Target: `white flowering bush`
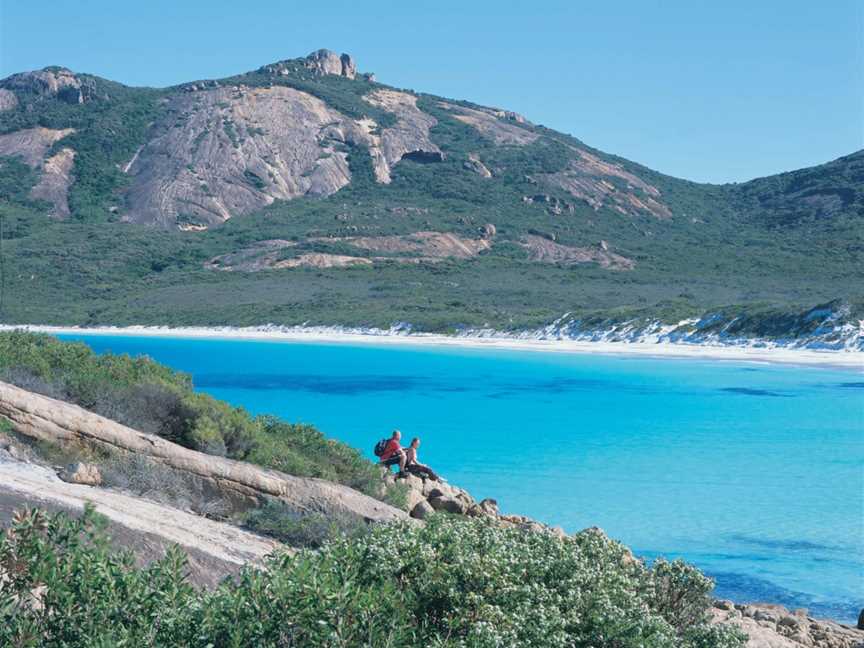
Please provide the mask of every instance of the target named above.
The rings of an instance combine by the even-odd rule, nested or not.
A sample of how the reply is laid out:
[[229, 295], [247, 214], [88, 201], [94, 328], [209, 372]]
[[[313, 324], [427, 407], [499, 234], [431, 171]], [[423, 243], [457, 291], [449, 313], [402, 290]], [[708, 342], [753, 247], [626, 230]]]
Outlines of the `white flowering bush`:
[[[145, 576], [128, 561], [113, 560], [101, 544], [81, 543], [81, 526], [71, 533], [55, 520], [40, 526], [21, 527], [0, 538], [0, 552], [14, 568], [15, 579], [0, 579], [0, 633], [12, 645], [67, 646], [125, 645], [194, 646], [341, 646], [470, 648], [536, 647], [609, 648], [741, 648], [744, 638], [734, 629], [707, 625], [710, 581], [686, 564], [661, 562], [648, 569], [623, 546], [592, 530], [567, 538], [501, 527], [490, 521], [434, 517], [425, 527], [401, 525], [374, 528], [369, 534], [331, 541], [319, 550], [273, 557], [263, 569], [246, 568], [238, 578], [210, 591], [198, 592], [186, 584], [173, 553], [165, 564], [150, 565]], [[19, 604], [36, 587], [45, 592], [38, 608]], [[87, 578], [68, 579], [71, 565], [88, 565]], [[129, 592], [140, 592], [134, 617], [125, 612]], [[62, 608], [51, 609], [54, 601], [62, 602]], [[66, 575], [52, 582], [53, 574]]]

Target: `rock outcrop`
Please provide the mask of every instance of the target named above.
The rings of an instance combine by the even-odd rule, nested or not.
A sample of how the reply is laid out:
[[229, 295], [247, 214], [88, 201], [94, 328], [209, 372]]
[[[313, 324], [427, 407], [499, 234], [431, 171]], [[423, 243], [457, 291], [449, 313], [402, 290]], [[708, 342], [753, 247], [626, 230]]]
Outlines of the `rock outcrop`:
[[40, 171], [41, 175], [37, 184], [30, 191], [30, 198], [45, 200], [53, 205], [51, 216], [62, 218], [69, 216], [68, 191], [72, 181], [72, 171], [75, 155], [75, 151], [67, 146], [50, 157], [46, 157], [48, 152], [56, 142], [75, 132], [73, 129], [53, 129], [37, 127], [0, 135], [0, 156], [18, 157], [29, 166]]
[[188, 568], [192, 582], [201, 585], [214, 586], [227, 576], [235, 574], [247, 563], [260, 561], [267, 555], [277, 550], [286, 550], [278, 543], [234, 527], [167, 506], [126, 494], [77, 483], [65, 483], [49, 468], [26, 462], [5, 444], [0, 443], [0, 526], [8, 523], [16, 510], [36, 507], [51, 511], [62, 511], [75, 515], [79, 515], [87, 503], [94, 505], [97, 511], [108, 519], [107, 531], [114, 547], [132, 550], [139, 565], [162, 557], [170, 546], [178, 544], [189, 554]]
[[[447, 259], [468, 259], [491, 247], [496, 233], [495, 225], [488, 224], [479, 229], [477, 238], [465, 238], [452, 233], [425, 231], [402, 235], [370, 237], [337, 237], [308, 239], [303, 243], [312, 244], [342, 243], [357, 249], [357, 255], [337, 254], [322, 252], [301, 252], [293, 256], [288, 256], [288, 250], [297, 247], [301, 242], [276, 239], [257, 242], [237, 251], [217, 256], [207, 261], [203, 266], [210, 270], [250, 272], [302, 267], [328, 268], [333, 267], [367, 266], [377, 262], [416, 263], [435, 263]], [[379, 256], [384, 254], [393, 256]]]
[[66, 68], [50, 67], [41, 70], [31, 71], [15, 74], [0, 81], [0, 88], [15, 93], [21, 92], [44, 97], [55, 97], [67, 103], [80, 104], [95, 98], [95, 85], [91, 79], [81, 77]]
[[31, 189], [30, 196], [35, 199], [44, 200], [54, 205], [50, 215], [54, 217], [64, 219], [70, 215], [68, 196], [69, 189], [73, 181], [72, 173], [75, 157], [75, 151], [71, 148], [65, 147], [54, 155], [44, 161], [42, 168], [42, 174], [37, 184]]
[[498, 145], [507, 145], [524, 146], [534, 142], [540, 137], [537, 133], [517, 125], [521, 121], [514, 119], [512, 120], [506, 117], [507, 113], [493, 109], [476, 107], [472, 108], [446, 102], [439, 102], [439, 106], [453, 113], [454, 118], [473, 127], [482, 135]]
[[484, 178], [491, 178], [492, 174], [488, 168], [483, 163], [477, 155], [478, 154], [471, 153], [463, 164], [464, 169], [471, 171]]
[[713, 610], [714, 622], [725, 623], [738, 627], [749, 636], [748, 648], [864, 648], [864, 631], [831, 621], [815, 619], [809, 616], [805, 610], [790, 611], [781, 605], [763, 604], [735, 604], [730, 601], [716, 601]]
[[520, 244], [528, 250], [530, 260], [537, 262], [567, 265], [572, 265], [586, 263], [595, 263], [604, 268], [615, 270], [632, 270], [636, 264], [633, 260], [610, 251], [607, 243], [604, 249], [602, 244], [595, 248], [567, 246], [537, 235], [526, 235]]
[[102, 476], [97, 466], [83, 462], [76, 462], [65, 467], [59, 474], [60, 479], [68, 483], [98, 486], [102, 484]]
[[470, 258], [491, 247], [492, 236], [485, 236], [475, 239], [464, 238], [452, 233], [428, 231], [421, 231], [410, 234], [401, 235], [366, 237], [338, 237], [322, 240], [346, 243], [361, 250], [379, 253], [409, 253], [424, 261], [437, 260], [449, 258], [465, 259]]
[[13, 91], [4, 88], [0, 88], [0, 112], [11, 110], [15, 109], [19, 104], [17, 97]]
[[[222, 86], [178, 93], [169, 99], [162, 117], [153, 129], [149, 140], [123, 168], [132, 177], [124, 220], [139, 223], [198, 230], [217, 225], [234, 216], [246, 214], [278, 201], [305, 196], [329, 196], [348, 184], [352, 178], [347, 159], [349, 146], [363, 145], [371, 154], [376, 180], [389, 183], [392, 167], [408, 156], [430, 156], [426, 161], [443, 158], [440, 150], [429, 140], [429, 130], [436, 120], [417, 109], [415, 96], [384, 89], [366, 97], [367, 101], [397, 116], [394, 126], [382, 129], [371, 119], [352, 120], [309, 93], [276, 84], [270, 87]], [[329, 59], [315, 59], [323, 65]]]
[[306, 195], [326, 196], [346, 185], [350, 179], [347, 154], [341, 147], [351, 141], [364, 139], [365, 135], [356, 124], [311, 95], [288, 87], [250, 88], [240, 86], [218, 88], [176, 95], [172, 98], [164, 117], [154, 128], [153, 136], [127, 168], [131, 178], [126, 219], [134, 222], [167, 226], [188, 223], [210, 226], [266, 206], [278, 199], [286, 200]]
[[344, 53], [339, 55], [332, 51], [325, 49], [321, 49], [312, 53], [306, 57], [305, 62], [306, 68], [316, 73], [324, 75], [328, 74], [346, 77], [350, 79], [354, 79], [357, 72], [355, 63], [353, 59], [350, 55]]
[[536, 182], [565, 190], [571, 195], [585, 202], [596, 211], [603, 207], [607, 207], [624, 215], [637, 215], [644, 212], [660, 219], [670, 218], [672, 214], [668, 206], [662, 202], [659, 189], [626, 170], [620, 165], [604, 161], [592, 153], [573, 147], [573, 151], [579, 155], [573, 159], [565, 170], [554, 173], [532, 175], [532, 179]]
[[438, 123], [435, 118], [421, 111], [416, 105], [417, 97], [408, 93], [385, 89], [381, 89], [365, 96], [365, 101], [395, 115], [397, 119], [395, 126], [384, 129], [380, 135], [375, 135], [370, 131], [370, 154], [372, 155], [375, 175], [378, 182], [389, 183], [391, 179], [390, 172], [393, 166], [403, 159], [412, 159], [423, 162], [441, 161], [443, 157], [441, 150], [430, 139], [429, 130]]
[[348, 514], [374, 523], [407, 519], [403, 512], [350, 488], [321, 479], [296, 477], [243, 462], [206, 454], [185, 448], [157, 436], [137, 431], [73, 405], [24, 390], [0, 381], [0, 415], [10, 421], [17, 433], [56, 444], [82, 443], [111, 452], [131, 453], [142, 456], [203, 480], [219, 492], [237, 499], [257, 503], [265, 497], [276, 497], [297, 513]]

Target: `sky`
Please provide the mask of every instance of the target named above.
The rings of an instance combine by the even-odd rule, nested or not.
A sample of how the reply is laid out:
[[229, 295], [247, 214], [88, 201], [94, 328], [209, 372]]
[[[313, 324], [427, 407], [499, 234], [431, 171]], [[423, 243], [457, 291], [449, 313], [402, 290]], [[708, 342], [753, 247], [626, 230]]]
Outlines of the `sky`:
[[825, 162], [864, 147], [864, 0], [814, 0], [564, 1], [419, 1], [238, 2], [186, 0], [134, 2], [94, 0], [0, 0], [0, 76], [56, 64], [133, 85], [164, 86], [202, 78], [217, 78], [254, 69], [277, 60], [299, 57], [322, 47], [353, 55], [360, 70], [374, 72], [381, 83], [518, 111], [532, 121], [574, 135], [590, 145], [678, 177], [707, 182], [736, 182]]

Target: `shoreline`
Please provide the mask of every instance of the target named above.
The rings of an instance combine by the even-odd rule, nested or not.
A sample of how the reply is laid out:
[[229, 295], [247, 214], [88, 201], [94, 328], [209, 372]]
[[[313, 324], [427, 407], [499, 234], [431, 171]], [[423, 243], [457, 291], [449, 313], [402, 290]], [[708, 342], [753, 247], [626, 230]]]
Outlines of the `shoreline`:
[[429, 347], [490, 349], [665, 359], [688, 359], [779, 364], [851, 370], [864, 373], [864, 352], [844, 350], [823, 350], [768, 346], [751, 346], [638, 341], [593, 341], [569, 339], [543, 339], [498, 335], [455, 336], [376, 329], [341, 329], [334, 327], [208, 327], [110, 326], [88, 327], [40, 325], [0, 325], [0, 332], [19, 329], [52, 334], [83, 335], [106, 335], [192, 339], [210, 339], [339, 344], [395, 345]]

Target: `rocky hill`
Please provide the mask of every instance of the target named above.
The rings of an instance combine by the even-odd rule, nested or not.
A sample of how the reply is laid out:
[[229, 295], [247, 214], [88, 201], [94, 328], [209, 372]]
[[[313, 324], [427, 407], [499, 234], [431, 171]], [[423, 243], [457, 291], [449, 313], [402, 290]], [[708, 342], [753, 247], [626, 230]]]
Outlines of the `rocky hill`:
[[546, 326], [566, 313], [621, 322], [645, 317], [671, 323], [727, 307], [796, 313], [838, 299], [849, 323], [860, 317], [864, 206], [864, 151], [824, 165], [734, 185], [704, 185], [666, 176], [536, 124], [513, 112], [388, 86], [361, 72], [352, 56], [321, 50], [304, 58], [284, 60], [226, 79], [196, 81], [164, 89], [134, 88], [59, 67], [17, 74], [0, 81], [0, 215], [4, 224], [3, 302], [0, 318], [10, 323], [331, 324], [362, 326], [407, 322], [420, 329], [447, 330], [482, 327], [521, 330]]

